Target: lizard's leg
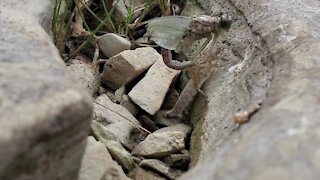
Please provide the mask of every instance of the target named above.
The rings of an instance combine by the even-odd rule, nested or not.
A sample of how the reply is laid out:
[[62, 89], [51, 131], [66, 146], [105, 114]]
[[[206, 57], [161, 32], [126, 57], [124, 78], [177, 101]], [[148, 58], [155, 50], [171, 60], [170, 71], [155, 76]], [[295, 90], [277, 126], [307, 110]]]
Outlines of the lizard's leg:
[[180, 70], [182, 70], [190, 67], [196, 64], [195, 63], [194, 61], [186, 61], [182, 62], [174, 60], [172, 60], [172, 57], [171, 50], [166, 50], [168, 49], [161, 48], [161, 55], [162, 53], [164, 63], [169, 67], [173, 69]]

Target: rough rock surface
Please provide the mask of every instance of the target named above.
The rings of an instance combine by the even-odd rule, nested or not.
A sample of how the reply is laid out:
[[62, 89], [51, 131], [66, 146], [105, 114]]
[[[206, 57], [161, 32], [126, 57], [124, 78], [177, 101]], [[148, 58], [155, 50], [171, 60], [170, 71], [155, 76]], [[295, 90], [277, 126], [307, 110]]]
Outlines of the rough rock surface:
[[132, 171], [128, 174], [129, 177], [135, 180], [165, 180], [168, 178], [163, 177], [158, 174], [148, 170], [138, 167]]
[[185, 148], [185, 140], [188, 134], [191, 130], [190, 126], [183, 124], [179, 124], [177, 125], [160, 129], [148, 135], [146, 139], [139, 144], [133, 149], [132, 154], [149, 158], [161, 158], [169, 155], [172, 153], [179, 152]]
[[91, 126], [92, 131], [94, 135], [100, 142], [104, 144], [112, 156], [124, 169], [128, 170], [132, 170], [134, 167], [134, 162], [132, 157], [128, 151], [122, 146], [120, 142], [117, 138], [113, 133], [109, 131], [99, 123], [94, 121], [92, 121]]
[[98, 38], [98, 44], [99, 48], [103, 53], [103, 54], [109, 58], [118, 54], [123, 51], [128, 50], [130, 49], [131, 45], [130, 41], [116, 34], [112, 33], [108, 33]]
[[188, 167], [190, 160], [189, 152], [186, 150], [182, 150], [180, 154], [172, 154], [169, 156], [164, 158], [163, 161], [164, 162], [169, 166], [175, 168], [185, 170], [189, 169], [188, 168]]
[[80, 167], [80, 163], [85, 146], [84, 140], [88, 133], [92, 111], [91, 96], [73, 80], [53, 43], [49, 35], [52, 7], [52, 1], [32, 0], [0, 0], [0, 8], [0, 79], [0, 163], [0, 179], [22, 179], [26, 180], [59, 179], [76, 179]]
[[138, 134], [144, 134], [136, 125], [140, 125], [139, 121], [135, 119], [135, 117], [126, 109], [120, 105], [114, 103], [109, 99], [107, 95], [103, 94], [95, 99], [93, 120], [98, 122], [104, 125], [106, 129], [114, 134], [126, 148], [132, 149], [135, 144], [140, 143], [135, 141], [139, 139], [143, 140], [145, 137], [133, 137]]
[[92, 96], [92, 97], [96, 96], [97, 93], [100, 85], [98, 76], [97, 76], [95, 71], [91, 64], [89, 64], [79, 60], [72, 60], [68, 66], [68, 68], [75, 78], [78, 84], [80, 84], [87, 89]]
[[114, 56], [107, 61], [104, 66], [104, 69], [101, 75], [101, 81], [109, 87], [115, 90], [121, 87], [126, 85], [143, 73], [155, 62], [162, 57], [156, 50], [150, 47], [144, 48], [138, 48], [134, 50], [127, 50], [120, 53]]
[[82, 160], [81, 166], [78, 179], [81, 180], [99, 180], [103, 179], [118, 180], [122, 180], [129, 179], [125, 174], [120, 166], [114, 161], [106, 148], [101, 142], [97, 142], [92, 136], [88, 136], [87, 143], [83, 159]]
[[[222, 61], [219, 68], [214, 74], [205, 87], [208, 97], [207, 111], [202, 115], [198, 112], [201, 106], [195, 106], [193, 120], [198, 122], [193, 133], [191, 150], [198, 153], [198, 157], [192, 156], [193, 165], [199, 159], [196, 166], [179, 179], [224, 179], [228, 180], [235, 179], [241, 180], [250, 179], [318, 179], [319, 175], [320, 160], [318, 144], [320, 143], [319, 128], [320, 106], [319, 100], [320, 76], [319, 72], [320, 43], [320, 4], [318, 0], [300, 1], [281, 1], [271, 0], [250, 1], [246, 0], [240, 1], [233, 0], [226, 2], [220, 0], [216, 1], [210, 1], [198, 0], [208, 12], [216, 12], [214, 8], [227, 11], [239, 18], [231, 28], [230, 34], [220, 45], [227, 44], [231, 47], [232, 51], [227, 48], [225, 57], [230, 62]], [[249, 122], [239, 127], [232, 124], [230, 117], [239, 109], [245, 109], [250, 103], [254, 103], [256, 99], [263, 99], [262, 108], [253, 116]], [[238, 63], [228, 64], [234, 62], [231, 58], [232, 52], [237, 53], [244, 58], [246, 46], [249, 42], [254, 47], [252, 56], [245, 62], [242, 70], [238, 73], [229, 73], [228, 69]], [[272, 80], [271, 85], [265, 80]], [[196, 117], [197, 113], [201, 115]]]
[[140, 167], [152, 170], [157, 172], [169, 178], [169, 179], [173, 179], [175, 178], [175, 174], [174, 172], [168, 165], [157, 159], [145, 159], [144, 161], [143, 159], [139, 165]]
[[170, 68], [165, 65], [161, 57], [154, 63], [148, 71], [144, 78], [139, 81], [128, 94], [134, 103], [138, 105], [147, 112], [152, 115], [156, 113], [160, 108], [164, 100], [168, 90], [173, 80], [180, 72], [179, 70], [175, 70]]

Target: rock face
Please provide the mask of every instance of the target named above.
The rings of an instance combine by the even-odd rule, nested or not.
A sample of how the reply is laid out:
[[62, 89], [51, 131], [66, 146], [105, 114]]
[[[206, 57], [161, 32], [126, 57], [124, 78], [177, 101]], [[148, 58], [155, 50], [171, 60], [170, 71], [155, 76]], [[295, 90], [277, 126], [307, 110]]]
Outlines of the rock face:
[[117, 179], [122, 180], [129, 179], [125, 174], [121, 168], [112, 158], [108, 151], [101, 142], [97, 142], [92, 136], [89, 136], [87, 142], [86, 148], [83, 159], [82, 160], [80, 171], [78, 179], [81, 180], [100, 180], [104, 178], [105, 179], [115, 180]]
[[[278, 1], [272, 0], [250, 1], [246, 0], [242, 1], [231, 0], [232, 5], [220, 0], [216, 5], [213, 1], [198, 0], [208, 11], [215, 12], [215, 7], [228, 7], [231, 14], [240, 18], [231, 29], [230, 40], [225, 42], [233, 48], [233, 52], [240, 52], [245, 55], [245, 42], [249, 42], [255, 47], [262, 47], [262, 49], [254, 48], [253, 53], [242, 70], [237, 75], [229, 74], [233, 79], [227, 78], [228, 69], [234, 65], [221, 63], [220, 70], [216, 71], [205, 87], [208, 97], [207, 111], [201, 116], [196, 116], [197, 112], [201, 106], [195, 106], [193, 120], [198, 122], [193, 133], [191, 151], [198, 151], [198, 156], [192, 155], [193, 166], [198, 158], [199, 160], [195, 167], [178, 179], [201, 179], [205, 180], [218, 179], [230, 180], [235, 179], [241, 180], [252, 179], [308, 179], [318, 179], [319, 175], [320, 160], [318, 144], [320, 143], [319, 128], [320, 106], [319, 100], [320, 82], [320, 58], [320, 22], [319, 18], [320, 10], [319, 1], [313, 0], [300, 2], [292, 1]], [[239, 109], [244, 109], [252, 102], [259, 98], [263, 99], [262, 109], [252, 116], [250, 121], [239, 128], [232, 124], [230, 120], [231, 115]], [[271, 86], [262, 79], [268, 79], [268, 73], [272, 72], [272, 81]], [[262, 65], [267, 65], [272, 64], [265, 70]], [[224, 56], [231, 59], [231, 54]], [[242, 47], [243, 51], [239, 51]]]
[[0, 0], [0, 15], [0, 103], [0, 163], [0, 179], [17, 179], [32, 180], [53, 179], [76, 179], [85, 145], [84, 140], [88, 134], [92, 111], [91, 96], [74, 82], [52, 41], [49, 35], [52, 6], [52, 1], [32, 0]]
[[165, 65], [161, 56], [161, 58], [156, 61], [151, 67], [148, 71], [144, 78], [135, 86], [133, 88], [128, 94], [132, 101], [138, 105], [147, 112], [152, 115], [156, 113], [160, 108], [165, 98], [167, 92], [173, 80], [180, 72], [179, 70], [175, 70], [170, 68]]

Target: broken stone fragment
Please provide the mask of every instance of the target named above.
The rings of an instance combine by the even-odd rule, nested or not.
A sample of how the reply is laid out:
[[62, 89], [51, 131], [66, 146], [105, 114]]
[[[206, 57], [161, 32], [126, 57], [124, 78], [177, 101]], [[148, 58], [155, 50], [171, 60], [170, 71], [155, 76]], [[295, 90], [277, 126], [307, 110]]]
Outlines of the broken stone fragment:
[[98, 40], [98, 45], [103, 54], [109, 58], [116, 55], [125, 50], [129, 50], [131, 46], [131, 42], [124, 38], [116, 34], [112, 33], [108, 33], [104, 35], [99, 37]]
[[151, 132], [153, 132], [159, 129], [156, 125], [155, 122], [146, 115], [140, 115], [138, 119], [139, 121], [142, 125], [144, 127], [150, 131]]
[[155, 159], [145, 159], [144, 161], [143, 159], [139, 165], [140, 167], [152, 170], [157, 172], [165, 176], [170, 179], [174, 179], [175, 178], [175, 174], [173, 170], [166, 164], [159, 160]]
[[92, 120], [91, 127], [92, 131], [94, 135], [99, 141], [105, 145], [112, 156], [123, 168], [129, 171], [133, 169], [135, 165], [132, 157], [128, 151], [122, 146], [120, 142], [114, 134], [106, 129], [106, 128], [97, 122], [93, 121]]
[[90, 180], [113, 179], [119, 179], [124, 180], [128, 179], [129, 180], [118, 163], [114, 161], [106, 148], [101, 142], [97, 141], [91, 136], [90, 135], [87, 139], [87, 143], [83, 158], [81, 164], [78, 180], [86, 180], [90, 179]]
[[101, 75], [101, 81], [109, 87], [115, 90], [121, 87], [126, 85], [143, 73], [155, 62], [162, 57], [156, 50], [150, 47], [144, 48], [138, 48], [134, 50], [127, 50], [120, 53], [112, 57], [105, 63], [103, 71]]
[[135, 104], [136, 104], [151, 115], [155, 114], [160, 108], [164, 100], [168, 90], [173, 80], [180, 72], [179, 70], [175, 70], [170, 68], [165, 65], [161, 56], [161, 58], [156, 61], [151, 67], [148, 71], [144, 78], [139, 81], [133, 88], [129, 93], [129, 96]]
[[185, 148], [185, 140], [187, 136], [190, 132], [191, 131], [191, 127], [187, 125], [183, 124], [178, 124], [173, 126], [160, 129], [148, 135], [146, 139], [140, 143], [133, 149], [132, 154], [138, 156], [142, 156], [148, 158], [160, 158], [165, 157], [173, 153], [175, 153], [179, 152]]
[[95, 71], [92, 66], [92, 65], [79, 60], [74, 60], [71, 60], [69, 65], [68, 68], [73, 76], [74, 76], [76, 80], [77, 81], [75, 82], [80, 84], [88, 90], [92, 96], [95, 96], [97, 93], [99, 89], [99, 81], [98, 77], [100, 77], [95, 74]]
[[136, 168], [128, 174], [129, 177], [135, 180], [166, 180], [166, 178], [161, 176], [160, 175], [156, 173], [145, 169], [140, 167], [138, 167]]
[[[114, 134], [126, 148], [131, 149], [137, 144], [136, 140], [143, 140], [145, 133], [138, 128], [140, 125], [139, 121], [135, 119], [135, 118], [127, 109], [120, 105], [112, 102], [107, 95], [103, 94], [95, 99], [94, 108], [94, 113], [93, 120], [98, 122], [104, 125], [106, 129]], [[139, 133], [132, 133], [134, 132], [141, 132]]]

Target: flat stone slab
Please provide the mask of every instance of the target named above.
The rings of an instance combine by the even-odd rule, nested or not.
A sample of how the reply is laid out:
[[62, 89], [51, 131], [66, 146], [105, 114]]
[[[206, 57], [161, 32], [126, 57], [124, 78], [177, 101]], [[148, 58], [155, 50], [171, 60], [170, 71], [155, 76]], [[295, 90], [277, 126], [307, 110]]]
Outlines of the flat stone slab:
[[156, 61], [151, 67], [148, 71], [144, 78], [139, 81], [128, 94], [132, 101], [139, 106], [148, 113], [152, 115], [156, 113], [160, 108], [164, 100], [168, 90], [173, 80], [180, 72], [179, 70], [175, 70], [170, 68], [165, 65], [161, 56], [161, 58]]
[[0, 55], [0, 135], [0, 179], [76, 179], [85, 146], [84, 140], [88, 134], [92, 110], [92, 104], [90, 95], [74, 81], [68, 71], [49, 35], [52, 11], [52, 1], [32, 0], [0, 0], [0, 8]]

